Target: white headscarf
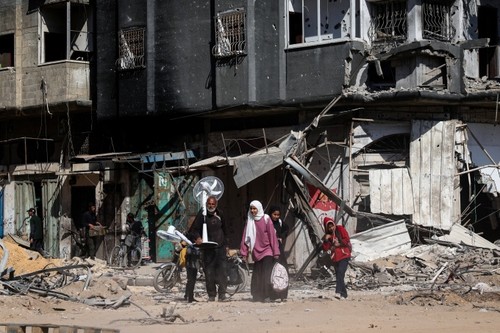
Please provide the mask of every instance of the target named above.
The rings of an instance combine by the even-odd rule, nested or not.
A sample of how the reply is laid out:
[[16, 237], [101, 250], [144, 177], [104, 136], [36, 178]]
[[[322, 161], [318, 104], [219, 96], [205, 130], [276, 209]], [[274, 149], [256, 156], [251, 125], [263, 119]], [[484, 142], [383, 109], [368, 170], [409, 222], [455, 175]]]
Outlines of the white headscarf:
[[[249, 246], [251, 251], [252, 251], [255, 245], [256, 233], [255, 221], [261, 219], [264, 215], [264, 211], [262, 205], [259, 201], [255, 200], [250, 203], [250, 204], [247, 216], [246, 235], [245, 243]], [[258, 211], [256, 215], [255, 216], [251, 214], [250, 207], [255, 207]]]

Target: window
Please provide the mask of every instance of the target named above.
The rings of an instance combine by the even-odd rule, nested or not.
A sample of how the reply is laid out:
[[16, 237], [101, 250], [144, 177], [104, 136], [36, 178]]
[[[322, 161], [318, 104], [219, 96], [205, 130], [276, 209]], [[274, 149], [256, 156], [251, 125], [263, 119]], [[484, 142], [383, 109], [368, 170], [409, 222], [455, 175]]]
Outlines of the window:
[[334, 39], [350, 37], [351, 32], [350, 11], [350, 1], [324, 0], [288, 0], [288, 43], [293, 44], [317, 42], [329, 41]]
[[0, 68], [11, 67], [15, 66], [14, 65], [14, 34], [8, 34], [4, 35], [0, 35]]
[[124, 30], [120, 30], [118, 38], [119, 42], [119, 57], [117, 61], [118, 69], [123, 70], [127, 70], [145, 68], [145, 51], [144, 42], [145, 28], [139, 28], [131, 28]]
[[451, 12], [453, 1], [447, 0], [424, 0], [422, 5], [423, 27], [423, 38], [445, 41], [451, 41], [451, 40], [455, 33], [455, 29], [453, 26], [451, 17], [452, 13]]
[[246, 41], [245, 26], [245, 13], [243, 9], [239, 9], [217, 14], [215, 21], [215, 44], [212, 50], [212, 54], [216, 57], [225, 57], [244, 54]]
[[61, 2], [42, 6], [40, 10], [41, 33], [40, 58], [41, 63], [64, 60], [78, 60], [89, 61], [92, 50], [92, 31], [91, 31], [93, 15], [90, 6], [84, 4], [67, 2]]
[[374, 42], [404, 42], [407, 37], [407, 12], [406, 1], [389, 1], [385, 2], [381, 2], [371, 3], [370, 9], [371, 21], [369, 32], [370, 39]]

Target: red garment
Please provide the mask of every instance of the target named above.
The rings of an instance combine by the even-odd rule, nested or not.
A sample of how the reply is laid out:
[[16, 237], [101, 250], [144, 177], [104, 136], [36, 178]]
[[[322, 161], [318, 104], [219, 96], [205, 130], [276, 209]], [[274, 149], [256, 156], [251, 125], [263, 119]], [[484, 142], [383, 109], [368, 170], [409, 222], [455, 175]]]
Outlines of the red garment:
[[[349, 235], [347, 231], [344, 227], [340, 225], [336, 225], [335, 231], [331, 238], [327, 240], [327, 239], [324, 240], [322, 246], [323, 250], [326, 251], [331, 250], [331, 258], [333, 262], [338, 262], [344, 259], [351, 257], [351, 246], [350, 239]], [[328, 223], [334, 223], [331, 218], [326, 217], [324, 223], [325, 221], [325, 231]], [[334, 241], [338, 240], [341, 246], [334, 246]]]
[[[270, 217], [266, 213], [261, 219], [255, 221], [256, 231], [256, 239], [254, 248], [251, 254], [254, 262], [262, 259], [267, 256], [278, 258], [280, 254], [279, 245], [273, 223]], [[250, 250], [248, 245], [245, 243], [246, 235], [246, 228], [245, 226], [240, 247], [240, 252], [243, 257], [246, 257], [249, 253]]]

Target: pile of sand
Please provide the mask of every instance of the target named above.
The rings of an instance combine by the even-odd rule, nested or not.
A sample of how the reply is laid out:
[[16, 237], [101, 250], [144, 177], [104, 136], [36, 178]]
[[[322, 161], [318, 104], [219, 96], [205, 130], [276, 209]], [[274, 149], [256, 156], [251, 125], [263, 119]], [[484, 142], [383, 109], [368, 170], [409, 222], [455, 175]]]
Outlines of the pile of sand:
[[[40, 253], [25, 248], [16, 243], [12, 238], [7, 235], [7, 236], [2, 239], [4, 245], [8, 252], [8, 257], [6, 269], [10, 267], [14, 268], [14, 274], [17, 276], [56, 266], [63, 266], [63, 259], [47, 259], [40, 255]], [[4, 251], [0, 246], [0, 258], [4, 257]]]

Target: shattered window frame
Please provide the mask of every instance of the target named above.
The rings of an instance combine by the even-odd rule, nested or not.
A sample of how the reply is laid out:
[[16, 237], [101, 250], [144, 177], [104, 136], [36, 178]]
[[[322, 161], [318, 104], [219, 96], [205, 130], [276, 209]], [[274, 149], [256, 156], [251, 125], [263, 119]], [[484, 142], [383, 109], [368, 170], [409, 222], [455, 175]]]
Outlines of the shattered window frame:
[[456, 30], [453, 25], [452, 18], [452, 7], [455, 0], [423, 0], [422, 5], [423, 38], [444, 41], [451, 41], [455, 34]]
[[288, 37], [287, 39], [288, 45], [309, 45], [312, 43], [326, 43], [351, 37], [351, 27], [352, 25], [350, 12], [352, 4], [348, 1], [316, 0], [287, 0], [285, 10], [288, 14], [286, 23], [288, 31], [287, 33]]
[[245, 55], [246, 39], [246, 14], [243, 8], [217, 13], [215, 20], [215, 44], [212, 49], [212, 55], [217, 58], [221, 58], [240, 55]]
[[117, 68], [120, 70], [127, 70], [142, 69], [146, 68], [145, 63], [145, 27], [130, 27], [132, 28], [122, 29], [118, 32], [118, 44], [119, 42], [118, 58], [116, 62]]
[[372, 43], [396, 42], [403, 43], [407, 38], [408, 33], [407, 18], [408, 17], [407, 4], [407, 0], [396, 0], [394, 1], [387, 1], [370, 3], [370, 13], [371, 19], [368, 34]]
[[87, 3], [59, 2], [46, 4], [40, 7], [38, 16], [39, 28], [39, 63], [41, 64], [59, 61], [66, 61], [70, 60], [83, 61], [90, 61], [93, 51], [93, 23], [94, 17], [93, 8]]

